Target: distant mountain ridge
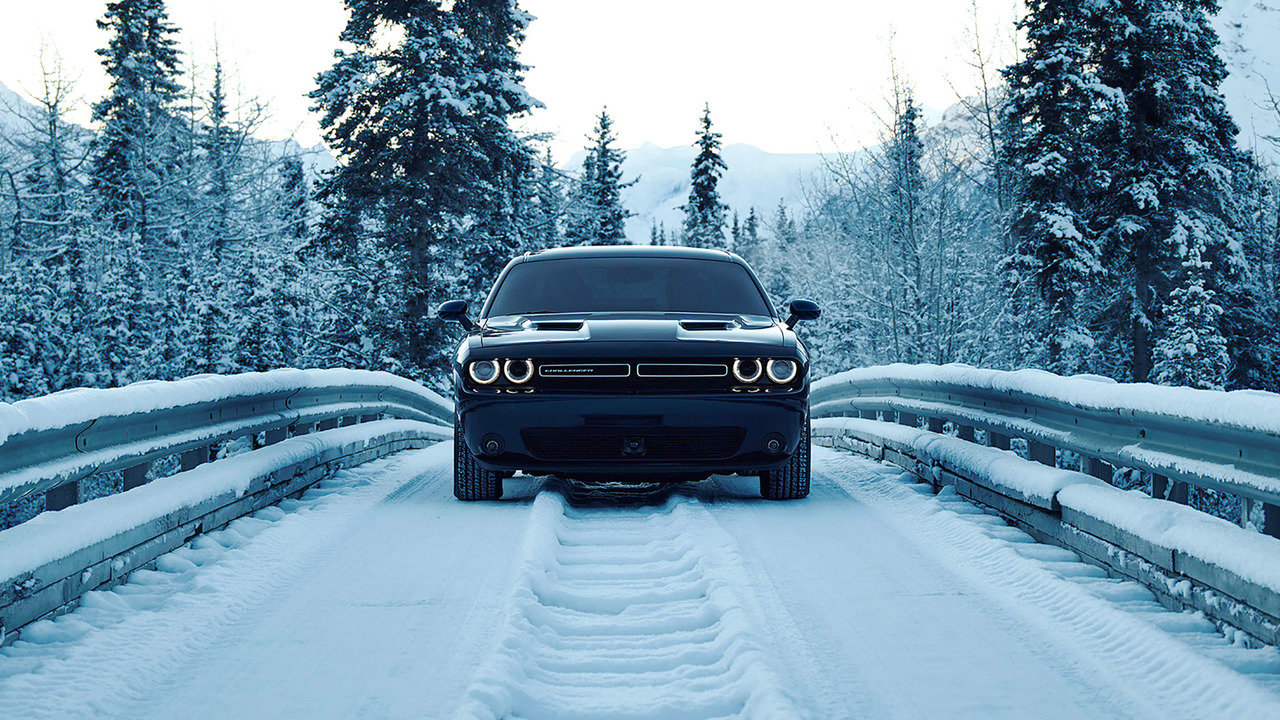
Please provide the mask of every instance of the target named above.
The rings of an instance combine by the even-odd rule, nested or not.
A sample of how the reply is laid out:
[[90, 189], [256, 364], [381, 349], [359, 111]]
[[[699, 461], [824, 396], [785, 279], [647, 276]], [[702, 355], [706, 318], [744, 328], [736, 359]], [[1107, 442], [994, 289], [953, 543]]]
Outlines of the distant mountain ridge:
[[[824, 157], [818, 154], [773, 154], [744, 143], [724, 146], [723, 157], [728, 169], [720, 185], [721, 199], [744, 219], [753, 206], [762, 221], [772, 219], [780, 202], [792, 212], [803, 202], [804, 188], [823, 169]], [[664, 225], [668, 233], [679, 232], [683, 221], [682, 206], [687, 200], [690, 183], [690, 169], [696, 150], [692, 145], [663, 148], [647, 142], [637, 148], [628, 150], [623, 167], [624, 181], [637, 181], [623, 191], [624, 206], [635, 215], [627, 221], [627, 237], [632, 243], [648, 244], [653, 223]], [[574, 174], [579, 170], [585, 153], [579, 152], [563, 167]]]

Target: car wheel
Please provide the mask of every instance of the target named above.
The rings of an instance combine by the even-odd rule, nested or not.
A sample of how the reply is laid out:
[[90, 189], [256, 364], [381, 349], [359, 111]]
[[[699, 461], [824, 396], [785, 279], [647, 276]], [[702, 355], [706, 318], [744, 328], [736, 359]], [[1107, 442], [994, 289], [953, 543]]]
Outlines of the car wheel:
[[776, 469], [764, 471], [760, 476], [761, 496], [769, 500], [788, 500], [806, 498], [810, 491], [810, 420], [806, 413], [804, 429], [801, 440], [796, 450], [784, 465]]
[[498, 500], [502, 495], [502, 478], [498, 473], [485, 470], [479, 466], [463, 440], [461, 430], [455, 422], [454, 463], [454, 494], [457, 499], [467, 501]]

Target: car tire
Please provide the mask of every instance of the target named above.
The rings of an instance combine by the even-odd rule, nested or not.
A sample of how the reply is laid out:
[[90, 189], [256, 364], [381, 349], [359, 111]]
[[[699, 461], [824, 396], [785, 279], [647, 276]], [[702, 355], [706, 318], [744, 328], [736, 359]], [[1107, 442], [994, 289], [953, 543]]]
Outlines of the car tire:
[[463, 441], [461, 429], [455, 423], [454, 444], [454, 493], [456, 498], [463, 501], [479, 501], [500, 499], [502, 495], [502, 477], [498, 473], [482, 469]]
[[760, 475], [761, 496], [768, 500], [786, 500], [801, 499], [807, 497], [810, 491], [810, 420], [806, 414], [803, 434], [796, 450], [784, 465], [776, 469], [764, 471]]

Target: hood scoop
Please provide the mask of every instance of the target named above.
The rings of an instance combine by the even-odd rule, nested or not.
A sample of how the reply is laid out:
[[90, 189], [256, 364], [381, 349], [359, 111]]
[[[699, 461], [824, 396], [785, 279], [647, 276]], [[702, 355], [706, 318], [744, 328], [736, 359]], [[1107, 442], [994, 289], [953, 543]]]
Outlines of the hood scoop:
[[689, 331], [724, 331], [733, 329], [739, 326], [735, 321], [695, 320], [683, 320], [679, 322], [682, 329]]
[[574, 332], [581, 330], [584, 323], [580, 320], [561, 320], [557, 321], [538, 321], [531, 323], [532, 329], [539, 331], [551, 331]]

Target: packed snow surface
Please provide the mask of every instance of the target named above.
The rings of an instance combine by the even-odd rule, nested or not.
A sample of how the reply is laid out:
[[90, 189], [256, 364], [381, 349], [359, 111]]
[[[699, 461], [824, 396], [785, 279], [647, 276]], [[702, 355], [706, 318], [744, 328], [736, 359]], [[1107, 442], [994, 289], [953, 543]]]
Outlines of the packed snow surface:
[[444, 444], [347, 470], [303, 496], [199, 538], [112, 592], [92, 593], [77, 612], [29, 627], [16, 644], [0, 650], [0, 717], [9, 718], [504, 718], [1145, 718], [1280, 717], [1280, 660], [1273, 649], [1250, 650], [1230, 642], [1200, 616], [1165, 612], [1140, 585], [1108, 579], [1067, 551], [1042, 545], [951, 493], [933, 496], [892, 468], [816, 447], [814, 491], [808, 500], [778, 504], [759, 500], [756, 482], [723, 477], [668, 490], [641, 504], [581, 500], [561, 482], [543, 478], [512, 478], [500, 503], [457, 503], [451, 496], [451, 448]]
[[0, 581], [13, 578], [155, 520], [222, 496], [241, 497], [253, 480], [294, 464], [312, 459], [329, 449], [355, 443], [366, 443], [379, 437], [402, 432], [410, 432], [440, 439], [449, 436], [447, 429], [426, 423], [404, 420], [385, 420], [345, 427], [288, 439], [274, 445], [200, 466], [191, 470], [155, 480], [140, 487], [54, 512], [45, 512], [28, 521], [0, 532]]

